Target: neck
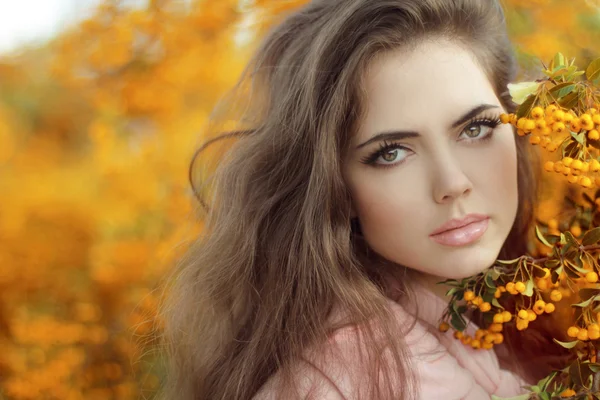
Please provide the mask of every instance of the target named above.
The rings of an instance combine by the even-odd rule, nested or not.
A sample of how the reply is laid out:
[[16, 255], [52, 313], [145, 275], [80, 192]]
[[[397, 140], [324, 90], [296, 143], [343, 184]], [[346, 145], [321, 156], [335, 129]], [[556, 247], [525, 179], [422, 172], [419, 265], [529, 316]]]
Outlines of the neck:
[[451, 297], [446, 296], [447, 291], [452, 288], [445, 284], [438, 283], [447, 279], [441, 277], [424, 273], [418, 273], [416, 276], [418, 283], [441, 299], [447, 303]]

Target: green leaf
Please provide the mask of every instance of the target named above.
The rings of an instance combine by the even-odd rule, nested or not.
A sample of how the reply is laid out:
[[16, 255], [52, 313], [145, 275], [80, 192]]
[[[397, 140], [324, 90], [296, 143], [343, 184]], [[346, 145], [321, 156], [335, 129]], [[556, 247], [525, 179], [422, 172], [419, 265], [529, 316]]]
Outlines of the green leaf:
[[563, 107], [568, 109], [572, 108], [577, 104], [579, 100], [580, 92], [575, 90], [570, 93], [559, 100], [559, 104]]
[[589, 363], [588, 365], [591, 371], [595, 373], [600, 372], [600, 363]]
[[[578, 151], [579, 147], [579, 145], [576, 140], [572, 140], [574, 141], [570, 141], [562, 150], [562, 153], [563, 157], [575, 157]], [[573, 135], [572, 131], [570, 135]]]
[[550, 269], [553, 269], [559, 266], [560, 265], [560, 261], [555, 259], [549, 259], [544, 262], [544, 266]]
[[492, 305], [498, 308], [503, 309], [505, 308], [500, 304], [496, 298], [493, 298], [491, 302]]
[[584, 133], [581, 133], [577, 134], [571, 131], [570, 133], [573, 138], [581, 145], [585, 145], [585, 137]]
[[576, 87], [576, 84], [575, 84], [571, 82], [564, 82], [566, 83], [562, 83], [555, 86], [549, 91], [553, 96], [557, 98], [561, 98], [567, 95], [573, 91]]
[[495, 289], [496, 287], [495, 283], [491, 275], [492, 274], [486, 274], [484, 280], [485, 283], [488, 288]]
[[563, 54], [559, 52], [557, 53], [556, 53], [553, 59], [553, 69], [562, 68], [564, 68], [566, 64], [566, 60]]
[[578, 342], [577, 340], [569, 342], [562, 342], [556, 339], [553, 339], [556, 343], [567, 349], [571, 349], [575, 347], [576, 346]]
[[551, 276], [551, 280], [554, 285], [558, 280], [564, 269], [564, 266], [560, 266], [560, 267], [553, 270]]
[[598, 296], [600, 295], [600, 288], [596, 287], [597, 288], [583, 288], [578, 291], [580, 299], [585, 301], [593, 297]]
[[466, 327], [466, 322], [462, 316], [463, 315], [461, 315], [457, 313], [452, 313], [451, 318], [451, 324], [454, 329], [459, 331], [463, 331]]
[[582, 244], [585, 246], [595, 244], [599, 241], [600, 241], [600, 226], [586, 232], [582, 240]]
[[588, 67], [586, 71], [586, 76], [589, 81], [593, 81], [600, 77], [600, 58], [598, 58], [591, 62]]
[[532, 108], [535, 101], [536, 96], [534, 94], [530, 94], [526, 99], [519, 107], [517, 110], [516, 115], [517, 119], [525, 116], [529, 114]]
[[556, 376], [559, 373], [556, 371], [551, 372], [549, 375], [538, 382], [538, 386], [540, 387], [542, 391], [546, 391], [546, 390], [548, 386]]
[[489, 273], [494, 281], [495, 281], [501, 276], [501, 272], [496, 268], [491, 268], [489, 271]]
[[500, 264], [507, 265], [512, 265], [519, 261], [521, 259], [519, 258], [515, 258], [517, 259], [509, 260], [496, 260], [495, 262]]
[[539, 229], [539, 228], [536, 224], [535, 228], [536, 238], [537, 236], [538, 240], [546, 246], [548, 247], [552, 247], [552, 246], [545, 238]]
[[569, 369], [569, 374], [571, 378], [577, 385], [582, 386], [587, 386], [587, 384], [591, 371], [588, 364], [583, 363], [582, 364], [579, 359], [572, 363]]
[[527, 281], [525, 292], [524, 290], [523, 295], [529, 297], [530, 297], [533, 295], [534, 283], [532, 279], [531, 279]]
[[588, 306], [594, 301], [600, 300], [600, 295], [599, 295], [592, 297], [582, 302], [574, 304], [572, 304], [572, 307], [579, 307], [583, 308]]

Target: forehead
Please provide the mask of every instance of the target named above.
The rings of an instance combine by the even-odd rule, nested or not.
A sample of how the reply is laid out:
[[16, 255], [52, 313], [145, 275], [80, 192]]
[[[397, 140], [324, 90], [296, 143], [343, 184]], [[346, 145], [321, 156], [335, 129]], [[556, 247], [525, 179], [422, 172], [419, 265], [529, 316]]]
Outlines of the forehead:
[[476, 105], [484, 103], [501, 105], [484, 71], [479, 65], [474, 55], [457, 44], [446, 41], [427, 41], [411, 49], [403, 48], [383, 53], [373, 60], [367, 69], [365, 77], [366, 98], [365, 103], [365, 115], [359, 129], [360, 137], [370, 136], [378, 131], [390, 129], [405, 129], [418, 130], [424, 134], [437, 123], [448, 125], [459, 115]]

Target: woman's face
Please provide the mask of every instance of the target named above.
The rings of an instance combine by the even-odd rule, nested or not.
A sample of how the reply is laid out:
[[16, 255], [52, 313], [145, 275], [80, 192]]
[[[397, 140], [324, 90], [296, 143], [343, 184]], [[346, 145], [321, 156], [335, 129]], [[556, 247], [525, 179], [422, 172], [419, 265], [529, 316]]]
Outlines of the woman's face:
[[[476, 274], [493, 264], [515, 220], [518, 202], [516, 146], [512, 127], [498, 123], [500, 114], [505, 112], [488, 79], [472, 54], [451, 42], [425, 42], [409, 53], [404, 49], [383, 54], [372, 62], [367, 72], [366, 114], [360, 122], [358, 131], [351, 141], [351, 150], [344, 162], [344, 176], [351, 193], [354, 215], [358, 217], [364, 237], [371, 248], [387, 259], [418, 271], [440, 277], [457, 279]], [[470, 218], [459, 222], [464, 227], [433, 236], [448, 220]]]

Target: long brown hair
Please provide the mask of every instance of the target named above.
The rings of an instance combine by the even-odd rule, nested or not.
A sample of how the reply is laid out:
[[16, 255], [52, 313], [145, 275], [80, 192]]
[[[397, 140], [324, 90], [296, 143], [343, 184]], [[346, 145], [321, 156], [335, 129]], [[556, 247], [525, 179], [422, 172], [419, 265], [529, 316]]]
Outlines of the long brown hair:
[[[214, 184], [203, 232], [179, 263], [162, 312], [168, 367], [164, 396], [169, 399], [249, 399], [277, 370], [291, 386], [293, 362], [310, 346], [320, 343], [333, 328], [327, 322], [335, 305], [342, 305], [350, 317], [346, 322], [360, 324], [377, 319], [383, 328], [383, 346], [372, 330], [367, 336], [376, 358], [385, 345], [392, 347], [394, 371], [382, 371], [373, 365], [369, 380], [374, 383], [369, 398], [413, 398], [416, 389], [406, 348], [398, 337], [399, 330], [386, 307], [386, 276], [398, 276], [401, 267], [380, 259], [358, 240], [350, 220], [351, 204], [340, 166], [364, 109], [365, 68], [378, 53], [417, 44], [428, 38], [441, 37], [458, 42], [473, 53], [491, 81], [504, 107], [511, 112], [515, 108], [506, 90], [516, 68], [500, 4], [492, 0], [316, 0], [283, 19], [263, 40], [229, 97], [237, 102], [242, 95], [249, 99], [240, 120], [251, 121], [252, 128], [228, 135], [238, 136], [212, 177]], [[526, 252], [535, 188], [526, 140], [517, 136], [519, 207], [517, 217], [499, 257], [511, 259]], [[392, 376], [406, 383], [399, 388], [389, 388]]]

